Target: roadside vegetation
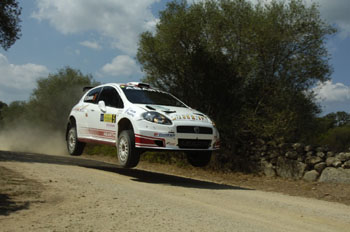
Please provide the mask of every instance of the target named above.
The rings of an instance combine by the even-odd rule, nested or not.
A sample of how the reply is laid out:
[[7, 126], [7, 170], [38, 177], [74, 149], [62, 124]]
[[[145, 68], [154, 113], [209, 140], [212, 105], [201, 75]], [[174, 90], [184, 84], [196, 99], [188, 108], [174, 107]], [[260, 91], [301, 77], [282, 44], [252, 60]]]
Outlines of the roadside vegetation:
[[[150, 83], [156, 87], [170, 92], [192, 107], [200, 110], [214, 119], [222, 137], [222, 150], [214, 156], [214, 167], [220, 168], [223, 164], [236, 162], [238, 157], [243, 157], [260, 140], [282, 143], [301, 142], [316, 145], [326, 145], [335, 150], [347, 150], [350, 146], [350, 113], [339, 112], [320, 117], [321, 111], [311, 90], [316, 84], [330, 79], [332, 69], [328, 62], [330, 58], [325, 45], [326, 39], [337, 31], [321, 18], [317, 5], [307, 5], [301, 0], [261, 2], [255, 5], [246, 0], [208, 0], [190, 4], [185, 1], [173, 1], [168, 4], [165, 10], [160, 12], [160, 18], [154, 32], [144, 32], [140, 36], [137, 58], [145, 74], [143, 81]], [[81, 98], [83, 86], [93, 86], [98, 84], [91, 75], [84, 75], [78, 70], [66, 67], [37, 81], [37, 85], [27, 102], [13, 102], [8, 105], [0, 101], [0, 134], [23, 127], [36, 128], [31, 131], [39, 134], [43, 131], [54, 131], [59, 133], [63, 140], [67, 117], [72, 107]], [[157, 154], [147, 153], [143, 158], [153, 162], [182, 163], [182, 154]], [[88, 145], [86, 150], [86, 154], [116, 154], [115, 148]]]
[[337, 31], [321, 18], [317, 5], [313, 4], [308, 6], [301, 0], [259, 2], [254, 4], [246, 0], [224, 0], [214, 1], [208, 0], [190, 4], [186, 1], [172, 1], [160, 15], [160, 19], [154, 32], [145, 32], [141, 35], [137, 57], [145, 74], [144, 80], [163, 90], [170, 91], [191, 106], [209, 115], [216, 123], [221, 135], [223, 148], [217, 158], [223, 162], [235, 163], [246, 155], [261, 140], [276, 143], [304, 142], [305, 143], [326, 141], [315, 139], [330, 128], [324, 128], [323, 121], [317, 118], [321, 111], [315, 100], [312, 90], [316, 83], [328, 80], [332, 70], [328, 62], [329, 56], [325, 45], [326, 39]]
[[31, 125], [45, 129], [59, 131], [64, 131], [69, 113], [72, 108], [82, 96], [84, 86], [89, 86], [97, 84], [90, 75], [84, 75], [78, 70], [67, 67], [59, 70], [57, 73], [38, 79], [37, 84], [30, 97], [29, 101], [16, 101], [11, 103], [7, 106], [2, 103], [1, 113], [2, 123], [4, 128], [12, 128], [22, 124], [25, 125]]
[[19, 16], [21, 15], [22, 8], [20, 8], [17, 0], [2, 0], [0, 3], [0, 46], [5, 50], [9, 49], [21, 36], [21, 28], [20, 24], [21, 20]]

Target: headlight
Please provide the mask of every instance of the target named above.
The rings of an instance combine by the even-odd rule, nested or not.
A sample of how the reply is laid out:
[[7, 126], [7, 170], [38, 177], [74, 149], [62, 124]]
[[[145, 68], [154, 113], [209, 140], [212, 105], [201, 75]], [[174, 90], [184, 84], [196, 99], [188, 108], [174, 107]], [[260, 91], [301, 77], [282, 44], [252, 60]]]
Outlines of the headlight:
[[154, 123], [161, 124], [170, 125], [173, 123], [168, 118], [161, 114], [157, 112], [151, 111], [153, 112], [146, 112], [142, 114], [142, 117], [146, 120]]

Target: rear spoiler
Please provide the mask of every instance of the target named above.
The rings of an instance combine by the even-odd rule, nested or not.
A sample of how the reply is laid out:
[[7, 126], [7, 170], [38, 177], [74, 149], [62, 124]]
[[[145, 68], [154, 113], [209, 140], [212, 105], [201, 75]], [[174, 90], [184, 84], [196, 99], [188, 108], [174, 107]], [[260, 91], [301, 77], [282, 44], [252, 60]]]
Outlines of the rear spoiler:
[[85, 86], [87, 87], [83, 87], [83, 92], [84, 92], [95, 87], [90, 86]]

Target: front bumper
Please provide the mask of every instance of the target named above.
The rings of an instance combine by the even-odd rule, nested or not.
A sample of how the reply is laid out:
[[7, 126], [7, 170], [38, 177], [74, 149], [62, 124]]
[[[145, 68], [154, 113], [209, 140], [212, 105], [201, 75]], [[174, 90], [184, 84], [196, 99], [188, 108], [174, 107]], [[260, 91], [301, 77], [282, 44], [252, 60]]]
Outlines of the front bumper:
[[[137, 126], [138, 130], [135, 130], [135, 145], [137, 148], [148, 149], [171, 150], [177, 151], [186, 150], [206, 150], [211, 151], [220, 149], [220, 143], [219, 134], [216, 128], [211, 123], [191, 122], [177, 122], [172, 125], [162, 125], [149, 122], [143, 120], [138, 122]], [[181, 127], [181, 130], [178, 128]]]

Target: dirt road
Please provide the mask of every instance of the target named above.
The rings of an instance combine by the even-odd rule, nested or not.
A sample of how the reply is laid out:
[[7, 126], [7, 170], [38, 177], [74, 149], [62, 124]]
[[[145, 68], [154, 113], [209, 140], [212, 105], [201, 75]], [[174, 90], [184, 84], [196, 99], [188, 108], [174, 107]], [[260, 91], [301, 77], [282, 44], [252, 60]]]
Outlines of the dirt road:
[[257, 231], [261, 232], [286, 231], [326, 231], [349, 231], [350, 225], [350, 207], [341, 204], [259, 191], [232, 186], [224, 185], [182, 177], [135, 169], [128, 170], [122, 169], [115, 165], [97, 161], [71, 157], [5, 152], [0, 152], [0, 168], [2, 179], [0, 187], [0, 231], [185, 231]]

